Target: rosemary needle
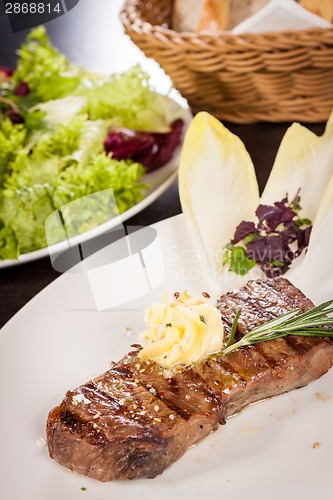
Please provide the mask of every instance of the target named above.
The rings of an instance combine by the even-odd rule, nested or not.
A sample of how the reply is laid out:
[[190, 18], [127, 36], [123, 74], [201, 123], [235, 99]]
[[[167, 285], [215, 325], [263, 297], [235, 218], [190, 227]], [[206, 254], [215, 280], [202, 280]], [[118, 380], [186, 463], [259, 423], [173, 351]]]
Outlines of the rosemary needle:
[[324, 326], [333, 326], [333, 317], [326, 316], [333, 312], [333, 307], [329, 307], [333, 304], [333, 299], [318, 306], [312, 308], [304, 313], [300, 314], [301, 309], [296, 309], [271, 320], [255, 328], [247, 333], [237, 342], [233, 342], [237, 325], [241, 311], [240, 309], [234, 319], [228, 342], [222, 352], [224, 355], [234, 351], [244, 346], [253, 345], [257, 343], [284, 337], [288, 335], [304, 336], [309, 337], [333, 337], [333, 330]]
[[237, 328], [238, 321], [241, 313], [241, 307], [237, 312], [233, 321], [229, 336], [228, 342], [227, 342], [225, 347], [227, 348], [233, 344], [234, 342], [235, 333]]

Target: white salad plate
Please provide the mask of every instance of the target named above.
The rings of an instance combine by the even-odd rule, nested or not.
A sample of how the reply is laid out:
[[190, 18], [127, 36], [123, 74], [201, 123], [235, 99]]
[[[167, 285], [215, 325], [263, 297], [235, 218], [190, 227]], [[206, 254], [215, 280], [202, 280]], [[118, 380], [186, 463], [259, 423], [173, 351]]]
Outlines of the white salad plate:
[[[202, 274], [203, 267], [194, 256], [184, 217], [180, 215], [147, 228], [154, 237], [141, 239], [148, 276], [155, 261], [159, 263], [160, 274], [150, 286], [150, 291], [137, 290], [138, 297], [108, 308], [99, 295], [98, 282], [107, 294], [103, 279], [109, 280], [109, 267], [122, 261], [113, 259], [118, 243], [112, 244], [91, 257], [90, 266], [66, 272], [35, 297], [4, 326], [0, 335], [0, 425], [1, 461], [0, 476], [1, 500], [107, 500], [188, 498], [192, 500], [207, 499], [333, 499], [333, 486], [331, 469], [333, 442], [332, 422], [333, 408], [333, 370], [305, 387], [246, 408], [193, 448], [161, 475], [154, 479], [101, 483], [69, 471], [49, 458], [47, 448], [43, 443], [48, 412], [61, 401], [66, 391], [74, 388], [106, 370], [110, 361], [119, 359], [137, 339], [138, 334], [144, 327], [144, 309], [153, 302], [161, 300], [165, 292], [169, 293], [186, 288], [192, 295], [210, 289]], [[132, 289], [136, 277], [141, 277], [140, 259], [134, 260], [127, 286]], [[317, 286], [310, 296], [316, 301]], [[100, 281], [91, 279], [99, 271]], [[154, 251], [148, 242], [153, 239], [155, 243]], [[119, 283], [111, 283], [116, 289]], [[107, 263], [108, 256], [113, 263]]]

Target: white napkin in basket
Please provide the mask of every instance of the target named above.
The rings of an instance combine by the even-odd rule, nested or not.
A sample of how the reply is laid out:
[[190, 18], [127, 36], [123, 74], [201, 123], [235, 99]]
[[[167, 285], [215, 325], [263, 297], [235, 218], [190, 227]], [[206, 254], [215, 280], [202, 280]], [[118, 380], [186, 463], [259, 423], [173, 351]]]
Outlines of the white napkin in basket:
[[268, 4], [255, 14], [245, 20], [234, 28], [231, 32], [235, 34], [246, 33], [260, 33], [272, 31], [279, 31], [293, 29], [297, 29], [301, 30], [313, 27], [326, 28], [331, 27], [332, 24], [318, 16], [313, 14], [302, 7], [298, 3], [293, 0], [271, 0]]

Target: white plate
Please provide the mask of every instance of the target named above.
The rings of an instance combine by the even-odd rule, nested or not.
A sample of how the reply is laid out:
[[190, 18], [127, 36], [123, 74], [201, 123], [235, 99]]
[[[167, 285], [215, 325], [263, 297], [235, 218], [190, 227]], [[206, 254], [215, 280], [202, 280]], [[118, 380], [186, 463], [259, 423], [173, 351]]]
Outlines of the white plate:
[[[101, 483], [68, 471], [49, 458], [46, 448], [38, 449], [35, 442], [41, 437], [45, 437], [45, 427], [48, 411], [61, 401], [67, 389], [75, 387], [107, 369], [109, 361], [120, 358], [137, 338], [137, 334], [143, 327], [143, 309], [152, 302], [161, 299], [165, 291], [172, 292], [186, 287], [192, 294], [205, 290], [207, 286], [192, 252], [183, 216], [178, 216], [155, 225], [164, 256], [165, 274], [162, 283], [154, 290], [136, 300], [112, 310], [97, 311], [86, 273], [65, 273], [33, 299], [4, 327], [0, 336], [0, 420], [1, 466], [0, 470], [1, 498], [5, 500], [105, 500], [190, 498], [194, 500], [210, 498], [243, 499], [324, 499], [333, 497], [333, 485], [331, 474], [333, 439], [332, 425], [333, 403], [333, 370], [305, 388], [248, 407], [195, 447], [160, 476], [152, 480], [143, 480]], [[125, 326], [133, 327], [133, 333], [124, 333]], [[111, 249], [102, 250], [105, 256]]]
[[[179, 146], [176, 151], [175, 155], [170, 162], [155, 171], [147, 174], [142, 178], [141, 182], [147, 185], [148, 187], [144, 194], [143, 200], [124, 212], [118, 217], [112, 219], [105, 223], [98, 226], [90, 231], [88, 231], [75, 238], [75, 243], [82, 243], [99, 236], [113, 229], [119, 225], [120, 221], [124, 222], [146, 208], [162, 195], [173, 183], [177, 176], [181, 146]], [[68, 241], [64, 242], [24, 254], [20, 255], [17, 260], [0, 260], [0, 269], [34, 261], [49, 255], [51, 256], [68, 248]], [[192, 118], [191, 111], [187, 110], [182, 117], [185, 122], [184, 133]]]

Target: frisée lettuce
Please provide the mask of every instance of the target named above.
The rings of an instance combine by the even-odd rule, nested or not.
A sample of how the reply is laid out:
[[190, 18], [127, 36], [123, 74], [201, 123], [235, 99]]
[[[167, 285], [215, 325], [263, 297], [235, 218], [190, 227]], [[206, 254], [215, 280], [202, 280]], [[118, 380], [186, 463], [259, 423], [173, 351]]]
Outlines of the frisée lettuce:
[[70, 94], [80, 85], [80, 68], [70, 63], [65, 56], [52, 46], [44, 27], [40, 26], [30, 32], [27, 36], [19, 51], [19, 57], [16, 70], [13, 76], [13, 82], [16, 89], [24, 82], [28, 87], [31, 99], [37, 103], [60, 98]]

